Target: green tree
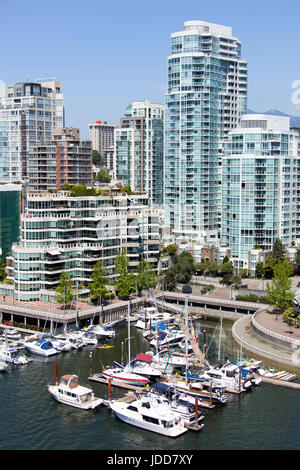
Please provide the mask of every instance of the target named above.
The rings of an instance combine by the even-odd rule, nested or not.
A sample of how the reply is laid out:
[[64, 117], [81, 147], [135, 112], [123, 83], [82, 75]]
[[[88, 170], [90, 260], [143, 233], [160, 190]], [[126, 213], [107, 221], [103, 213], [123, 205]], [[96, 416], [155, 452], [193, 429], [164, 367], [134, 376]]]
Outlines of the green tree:
[[195, 272], [195, 265], [193, 256], [188, 252], [184, 251], [177, 257], [177, 261], [175, 265], [176, 266], [177, 278], [177, 282], [184, 283], [188, 283]]
[[269, 256], [266, 260], [266, 262], [264, 268], [264, 277], [267, 279], [272, 279], [274, 275], [274, 271], [275, 267], [278, 263], [278, 260], [272, 256]]
[[121, 187], [121, 192], [130, 195], [132, 194], [132, 191], [130, 187], [131, 186], [125, 185]]
[[273, 246], [272, 255], [276, 260], [280, 262], [283, 261], [286, 255], [286, 251], [282, 242], [279, 238], [275, 240]]
[[242, 280], [240, 276], [238, 275], [232, 275], [231, 282], [232, 280], [232, 286], [236, 289], [237, 289], [241, 286], [242, 282]]
[[154, 269], [153, 265], [150, 264], [147, 260], [143, 259], [142, 258], [138, 266], [138, 270], [136, 279], [138, 292], [139, 291], [140, 292], [143, 290], [147, 290], [151, 288], [155, 288], [157, 283], [157, 276]]
[[234, 269], [233, 265], [231, 261], [227, 261], [221, 265], [219, 270], [220, 270], [221, 275], [224, 276], [226, 274], [233, 274]]
[[104, 164], [104, 160], [100, 153], [96, 150], [93, 150], [92, 153], [92, 163], [95, 165], [99, 166], [103, 166]]
[[134, 274], [128, 271], [128, 267], [129, 263], [126, 254], [124, 250], [122, 250], [121, 254], [117, 255], [115, 261], [115, 270], [118, 276], [116, 283], [116, 292], [118, 296], [122, 298], [122, 297], [126, 298], [135, 291], [135, 278]]
[[95, 265], [92, 274], [92, 281], [89, 286], [92, 295], [91, 296], [92, 301], [97, 302], [100, 298], [104, 300], [111, 297], [112, 293], [106, 287], [108, 283], [108, 278], [106, 274], [106, 268], [102, 265], [102, 261], [100, 259]]
[[56, 290], [57, 295], [55, 296], [55, 300], [59, 303], [63, 304], [63, 308], [65, 308], [67, 304], [68, 305], [74, 300], [75, 296], [73, 292], [72, 285], [72, 281], [68, 273], [67, 273], [63, 271], [61, 274], [59, 284]]
[[6, 277], [7, 275], [5, 269], [5, 263], [1, 257], [0, 259], [0, 281], [3, 281]]
[[267, 295], [266, 297], [268, 302], [274, 306], [279, 313], [283, 313], [284, 310], [292, 306], [295, 293], [292, 289], [292, 280], [289, 278], [293, 272], [293, 268], [286, 258], [282, 263], [277, 264], [274, 269], [274, 276], [271, 284], [267, 282], [267, 289], [266, 287]]
[[177, 247], [174, 245], [170, 244], [163, 248], [161, 253], [164, 254], [171, 256], [176, 256], [177, 252]]
[[258, 262], [256, 265], [255, 270], [255, 276], [258, 278], [262, 278], [264, 275], [265, 267], [264, 269], [264, 264], [262, 262]]
[[165, 289], [169, 291], [173, 291], [176, 289], [177, 283], [177, 270], [175, 265], [173, 265], [167, 270], [164, 279], [164, 285]]
[[101, 169], [97, 174], [97, 175], [95, 179], [100, 182], [103, 183], [109, 183], [111, 180], [111, 176], [103, 169]]
[[295, 271], [296, 269], [296, 274], [299, 274], [300, 272], [300, 248], [297, 248], [295, 260], [296, 267]]
[[77, 185], [73, 185], [71, 189], [70, 196], [74, 197], [87, 196], [93, 196], [97, 195], [97, 192], [95, 188], [86, 188], [83, 184], [79, 184]]

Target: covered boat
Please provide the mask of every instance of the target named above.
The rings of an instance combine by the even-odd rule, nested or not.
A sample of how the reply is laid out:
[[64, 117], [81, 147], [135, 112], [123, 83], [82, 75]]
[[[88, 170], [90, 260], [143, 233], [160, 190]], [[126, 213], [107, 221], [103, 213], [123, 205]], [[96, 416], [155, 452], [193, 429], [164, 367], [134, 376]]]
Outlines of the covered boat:
[[97, 407], [103, 403], [103, 400], [94, 396], [94, 392], [90, 389], [82, 386], [78, 384], [78, 378], [76, 375], [72, 375], [68, 374], [61, 377], [59, 384], [53, 385], [48, 385], [48, 390], [52, 397], [61, 403], [85, 410], [89, 409], [93, 409]]

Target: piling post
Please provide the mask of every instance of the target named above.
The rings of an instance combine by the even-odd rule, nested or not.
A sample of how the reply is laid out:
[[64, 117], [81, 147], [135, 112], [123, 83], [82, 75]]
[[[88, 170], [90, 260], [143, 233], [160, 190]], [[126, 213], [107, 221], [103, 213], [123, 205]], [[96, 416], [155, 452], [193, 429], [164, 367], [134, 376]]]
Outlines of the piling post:
[[121, 347], [121, 363], [124, 364], [124, 343], [122, 340]]
[[58, 385], [58, 363], [56, 363], [56, 385]]
[[199, 423], [198, 422], [198, 399], [199, 398], [195, 397], [195, 424]]
[[93, 355], [92, 351], [90, 351], [89, 356], [90, 371], [90, 377], [92, 374], [92, 355]]
[[210, 382], [210, 406], [212, 406], [212, 382]]
[[110, 401], [111, 399], [111, 378], [109, 378], [108, 381], [108, 397]]

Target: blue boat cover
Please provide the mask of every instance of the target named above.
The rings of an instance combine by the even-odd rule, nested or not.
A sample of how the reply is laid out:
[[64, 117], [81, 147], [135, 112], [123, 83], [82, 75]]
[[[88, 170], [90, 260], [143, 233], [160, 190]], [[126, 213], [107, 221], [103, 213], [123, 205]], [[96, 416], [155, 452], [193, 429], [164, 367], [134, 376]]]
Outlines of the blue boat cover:
[[156, 325], [153, 325], [152, 328], [154, 330], [158, 330], [156, 329], [162, 330], [166, 330], [167, 328], [165, 324], [165, 323], [162, 322]]

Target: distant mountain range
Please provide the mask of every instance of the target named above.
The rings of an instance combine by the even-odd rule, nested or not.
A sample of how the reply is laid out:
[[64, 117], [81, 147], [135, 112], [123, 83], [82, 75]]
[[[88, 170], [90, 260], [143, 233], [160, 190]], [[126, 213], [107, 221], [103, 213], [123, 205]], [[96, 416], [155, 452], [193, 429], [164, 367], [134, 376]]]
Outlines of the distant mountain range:
[[266, 114], [282, 116], [289, 117], [290, 119], [290, 121], [291, 127], [295, 127], [300, 128], [300, 116], [298, 117], [287, 114], [282, 112], [278, 110], [271, 110], [264, 112], [257, 112], [249, 109], [246, 111], [250, 114]]

